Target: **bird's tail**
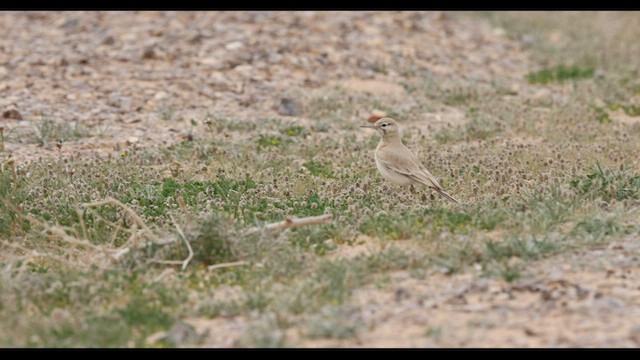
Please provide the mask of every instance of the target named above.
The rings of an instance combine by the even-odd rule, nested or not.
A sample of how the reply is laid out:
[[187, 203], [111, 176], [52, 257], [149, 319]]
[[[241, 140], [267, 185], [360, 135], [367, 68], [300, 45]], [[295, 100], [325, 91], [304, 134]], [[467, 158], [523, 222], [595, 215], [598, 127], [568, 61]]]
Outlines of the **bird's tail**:
[[446, 198], [451, 201], [458, 204], [460, 203], [460, 201], [456, 199], [445, 191], [440, 189], [435, 188], [436, 192], [443, 197]]

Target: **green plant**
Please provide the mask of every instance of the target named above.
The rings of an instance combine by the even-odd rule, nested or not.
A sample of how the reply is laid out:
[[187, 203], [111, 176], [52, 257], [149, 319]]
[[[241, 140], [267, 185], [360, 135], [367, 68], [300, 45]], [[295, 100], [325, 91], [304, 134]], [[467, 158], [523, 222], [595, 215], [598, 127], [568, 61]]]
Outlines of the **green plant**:
[[546, 84], [554, 81], [561, 82], [569, 80], [579, 80], [593, 77], [594, 73], [594, 69], [592, 67], [582, 68], [575, 66], [558, 65], [558, 66], [551, 68], [543, 69], [536, 72], [528, 73], [527, 78], [528, 82], [532, 84]]

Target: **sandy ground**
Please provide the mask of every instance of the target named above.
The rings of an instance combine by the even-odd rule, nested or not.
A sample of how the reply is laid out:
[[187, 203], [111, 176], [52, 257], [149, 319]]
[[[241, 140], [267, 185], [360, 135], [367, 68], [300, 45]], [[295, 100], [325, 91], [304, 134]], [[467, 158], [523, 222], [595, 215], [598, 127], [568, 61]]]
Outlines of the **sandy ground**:
[[[195, 118], [200, 124], [207, 115], [243, 120], [261, 118], [288, 118], [304, 122], [305, 109], [300, 107], [306, 94], [341, 87], [348, 92], [407, 98], [404, 86], [412, 81], [412, 75], [398, 73], [395, 69], [405, 67], [436, 82], [474, 81], [478, 84], [490, 84], [498, 76], [510, 85], [518, 87], [530, 63], [517, 44], [507, 41], [503, 31], [477, 22], [455, 20], [439, 12], [402, 13], [338, 12], [171, 12], [167, 13], [71, 12], [0, 12], [0, 24], [6, 31], [0, 42], [0, 125], [5, 128], [5, 151], [18, 162], [35, 157], [57, 154], [56, 139], [46, 139], [44, 146], [33, 139], [45, 119], [71, 127], [79, 123], [91, 135], [72, 140], [64, 139], [62, 151], [66, 154], [117, 152], [130, 144], [141, 147], [163, 145], [181, 141], [192, 131], [190, 121]], [[431, 124], [461, 121], [459, 110], [442, 106], [443, 110], [425, 114], [422, 121]], [[380, 64], [394, 64], [388, 70], [376, 71]]]

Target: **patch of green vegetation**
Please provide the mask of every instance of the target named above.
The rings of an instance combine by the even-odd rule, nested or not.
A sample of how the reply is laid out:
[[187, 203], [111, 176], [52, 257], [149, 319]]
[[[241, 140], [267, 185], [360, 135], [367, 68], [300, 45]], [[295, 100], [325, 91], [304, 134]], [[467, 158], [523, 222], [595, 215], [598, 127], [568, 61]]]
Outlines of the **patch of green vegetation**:
[[600, 107], [594, 106], [593, 108], [595, 112], [595, 116], [597, 121], [600, 123], [605, 124], [612, 123], [612, 120], [613, 121], [609, 115], [609, 114], [605, 109]]
[[117, 312], [128, 326], [134, 328], [144, 327], [147, 332], [151, 333], [163, 329], [168, 329], [173, 322], [172, 317], [163, 310], [153, 305], [148, 300], [140, 299], [141, 300], [136, 300], [117, 310]]
[[457, 87], [449, 89], [444, 89], [444, 94], [443, 103], [452, 106], [463, 106], [468, 105], [472, 103], [477, 100], [479, 95], [475, 88], [469, 87]]
[[530, 84], [546, 84], [552, 82], [563, 82], [569, 80], [577, 80], [591, 78], [593, 77], [595, 71], [593, 67], [581, 68], [577, 66], [571, 66], [559, 65], [555, 67], [544, 69], [539, 71], [530, 73], [527, 75], [527, 79]]
[[312, 175], [327, 178], [334, 178], [334, 174], [333, 169], [331, 163], [311, 160], [304, 163], [303, 166], [309, 170]]
[[589, 219], [577, 223], [572, 231], [572, 235], [577, 236], [586, 236], [592, 241], [597, 243], [602, 241], [608, 237], [622, 232], [622, 233], [626, 232], [625, 230], [615, 219], [611, 218], [604, 220], [599, 219]]
[[490, 261], [498, 261], [507, 260], [515, 257], [526, 260], [537, 259], [545, 254], [551, 253], [557, 249], [560, 243], [547, 237], [539, 239], [532, 237], [513, 237], [498, 242], [492, 241], [487, 241], [485, 250], [483, 260]]
[[244, 306], [244, 302], [233, 300], [218, 300], [214, 299], [201, 302], [198, 304], [197, 313], [198, 315], [203, 316], [210, 318], [215, 318], [219, 316], [231, 317], [240, 315], [246, 310]]
[[9, 238], [23, 233], [29, 230], [30, 224], [27, 220], [22, 217], [19, 205], [23, 202], [25, 198], [24, 189], [25, 185], [24, 180], [20, 177], [15, 175], [11, 169], [0, 169], [0, 234]]
[[629, 105], [615, 103], [611, 103], [610, 105], [609, 103], [609, 109], [613, 111], [622, 108], [622, 109], [626, 115], [633, 116], [640, 116], [640, 106], [631, 104]]
[[506, 263], [502, 263], [497, 266], [498, 269], [496, 270], [503, 279], [508, 282], [512, 282], [521, 278], [522, 276], [522, 270], [523, 266], [513, 265]]
[[293, 125], [282, 129], [280, 132], [285, 135], [291, 137], [296, 137], [306, 133], [306, 129], [303, 127], [299, 125]]
[[461, 230], [468, 226], [472, 221], [472, 216], [466, 213], [443, 208], [428, 208], [422, 212], [426, 216], [425, 223], [432, 229], [437, 232], [445, 230], [452, 231]]
[[92, 136], [91, 131], [78, 120], [71, 122], [58, 123], [42, 115], [42, 119], [34, 123], [34, 130], [31, 136], [32, 141], [41, 146], [42, 146], [51, 141], [73, 141], [85, 137]]
[[609, 169], [603, 169], [598, 162], [592, 169], [591, 173], [574, 177], [571, 181], [571, 186], [577, 190], [581, 194], [593, 197], [599, 197], [608, 202], [615, 199], [619, 201], [627, 199], [636, 199], [640, 198], [640, 176], [631, 174], [627, 171], [616, 171]]
[[[237, 260], [236, 255], [237, 250], [234, 246], [235, 235], [238, 236], [234, 231], [235, 224], [227, 217], [218, 214], [214, 214], [205, 220], [201, 226], [195, 238], [191, 240], [194, 253], [194, 260], [202, 262], [206, 265], [229, 262]], [[187, 251], [183, 251], [185, 257]]]
[[318, 315], [312, 316], [308, 321], [305, 336], [312, 339], [322, 338], [339, 339], [345, 339], [353, 337], [357, 335], [358, 330], [361, 325], [358, 320], [349, 315], [349, 309], [330, 305], [322, 308]]
[[490, 231], [496, 229], [501, 224], [505, 222], [509, 217], [511, 215], [509, 209], [504, 208], [504, 205], [496, 201], [489, 201], [482, 204], [480, 204], [474, 209], [469, 210], [471, 214], [473, 226], [481, 230]]
[[439, 339], [442, 337], [442, 327], [438, 326], [430, 326], [426, 329], [425, 334], [425, 336], [434, 338]]
[[322, 255], [336, 248], [336, 244], [327, 240], [339, 238], [338, 228], [334, 225], [324, 225], [322, 226], [292, 229], [291, 243], [299, 246], [305, 249], [313, 249], [318, 255]]
[[560, 251], [563, 245], [560, 241], [546, 237], [545, 238], [509, 236], [499, 241], [490, 240], [485, 242], [484, 246], [467, 242], [449, 247], [444, 251], [438, 254], [435, 259], [436, 264], [451, 273], [462, 271], [465, 267], [475, 264], [480, 264], [486, 276], [498, 275], [509, 281], [513, 281], [521, 276], [522, 267], [526, 261], [536, 260], [547, 255]]
[[282, 326], [279, 322], [275, 314], [267, 313], [256, 321], [252, 322], [236, 345], [240, 347], [274, 348], [279, 348], [285, 346], [286, 342], [286, 335], [282, 329]]
[[86, 322], [72, 321], [65, 321], [60, 324], [47, 328], [38, 331], [45, 347], [122, 347], [127, 345], [132, 337], [132, 328], [124, 321], [119, 316], [105, 315], [100, 316], [90, 315]]
[[[176, 199], [180, 196], [184, 204], [196, 208], [203, 205], [202, 202], [206, 199], [212, 197], [219, 197], [227, 199], [230, 197], [234, 198], [250, 189], [255, 188], [255, 182], [249, 178], [242, 180], [228, 179], [223, 177], [215, 181], [202, 182], [198, 181], [188, 181], [180, 183], [173, 179], [169, 178], [165, 178], [162, 183], [141, 184], [131, 183], [128, 191], [120, 196], [119, 200], [124, 203], [128, 204], [134, 202], [143, 207], [143, 215], [151, 217], [155, 217], [163, 215], [172, 204], [177, 204]], [[171, 197], [171, 203], [168, 202]]]
[[[175, 310], [186, 300], [180, 289], [162, 284], [150, 282], [146, 275], [149, 270], [129, 269], [129, 273], [113, 269], [102, 272], [80, 272], [76, 270], [62, 270], [53, 268], [44, 273], [31, 273], [21, 287], [11, 287], [1, 286], [6, 300], [7, 294], [21, 300], [16, 303], [10, 302], [6, 308], [0, 308], [0, 312], [5, 322], [10, 323], [19, 318], [14, 324], [12, 339], [2, 341], [3, 344], [11, 346], [50, 347], [105, 347], [144, 346], [146, 337], [158, 331], [167, 330], [174, 322], [174, 316], [168, 313]], [[1, 278], [0, 285], [7, 279]], [[26, 333], [26, 338], [20, 337]]]
[[427, 222], [426, 218], [416, 214], [407, 213], [400, 216], [389, 214], [379, 214], [378, 216], [367, 219], [360, 224], [359, 231], [368, 236], [374, 236], [383, 239], [389, 239], [396, 240], [407, 239], [420, 233], [425, 230]]
[[289, 140], [282, 139], [280, 136], [274, 135], [270, 135], [260, 134], [257, 140], [257, 143], [259, 147], [279, 147], [284, 146], [289, 143]]
[[366, 235], [379, 237], [385, 239], [399, 240], [411, 238], [426, 231], [429, 231], [435, 234], [445, 231], [454, 232], [466, 232], [474, 222], [474, 216], [470, 213], [453, 210], [445, 208], [437, 208], [427, 208], [418, 213], [406, 213], [401, 216], [395, 217], [384, 213], [380, 214], [374, 218], [364, 221], [360, 226], [360, 231]]
[[360, 265], [364, 269], [363, 273], [370, 273], [374, 274], [378, 273], [382, 273], [395, 270], [409, 270], [415, 267], [424, 267], [426, 264], [425, 259], [417, 255], [410, 255], [401, 249], [394, 246], [390, 246], [384, 250], [375, 254], [368, 256], [362, 260], [364, 264]]

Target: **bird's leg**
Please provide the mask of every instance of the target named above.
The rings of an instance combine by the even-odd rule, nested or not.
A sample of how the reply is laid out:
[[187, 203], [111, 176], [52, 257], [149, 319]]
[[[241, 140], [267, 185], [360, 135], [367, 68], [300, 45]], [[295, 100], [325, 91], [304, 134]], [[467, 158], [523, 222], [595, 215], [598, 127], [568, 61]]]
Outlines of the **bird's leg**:
[[414, 184], [410, 184], [410, 190], [413, 195], [415, 193], [415, 189], [413, 185]]

